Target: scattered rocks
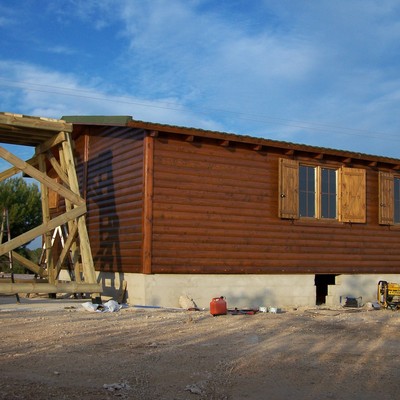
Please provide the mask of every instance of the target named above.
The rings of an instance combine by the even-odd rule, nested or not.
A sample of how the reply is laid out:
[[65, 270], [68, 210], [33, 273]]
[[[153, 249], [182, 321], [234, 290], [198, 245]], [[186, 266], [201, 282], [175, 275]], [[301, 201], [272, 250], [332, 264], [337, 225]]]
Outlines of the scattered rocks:
[[198, 309], [197, 305], [196, 304], [192, 298], [187, 295], [182, 295], [184, 296], [180, 296], [179, 300], [179, 304], [181, 308], [188, 310], [193, 310]]
[[194, 384], [187, 385], [184, 390], [187, 391], [188, 391], [193, 394], [200, 395], [202, 396], [206, 394], [205, 388], [206, 386], [206, 382], [204, 381], [199, 382]]
[[124, 381], [122, 381], [118, 383], [105, 384], [104, 383], [103, 388], [111, 392], [113, 392], [123, 390], [127, 391], [131, 390], [131, 389], [130, 385], [126, 382]]

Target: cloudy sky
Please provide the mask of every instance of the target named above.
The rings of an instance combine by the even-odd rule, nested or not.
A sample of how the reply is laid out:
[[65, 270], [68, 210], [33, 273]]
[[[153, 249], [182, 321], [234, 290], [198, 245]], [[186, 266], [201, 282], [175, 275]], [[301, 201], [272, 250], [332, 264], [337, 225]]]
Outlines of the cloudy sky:
[[132, 115], [133, 119], [214, 130], [400, 158], [400, 1], [394, 0], [159, 0], [0, 0], [0, 111], [56, 118], [66, 115]]

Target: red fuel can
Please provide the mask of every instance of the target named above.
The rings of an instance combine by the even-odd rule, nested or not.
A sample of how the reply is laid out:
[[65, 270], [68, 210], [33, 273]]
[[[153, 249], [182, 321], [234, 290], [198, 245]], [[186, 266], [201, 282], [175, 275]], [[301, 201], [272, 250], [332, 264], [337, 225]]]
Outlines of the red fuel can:
[[213, 298], [210, 303], [210, 312], [213, 316], [222, 315], [226, 315], [227, 313], [227, 304], [223, 296], [215, 298]]

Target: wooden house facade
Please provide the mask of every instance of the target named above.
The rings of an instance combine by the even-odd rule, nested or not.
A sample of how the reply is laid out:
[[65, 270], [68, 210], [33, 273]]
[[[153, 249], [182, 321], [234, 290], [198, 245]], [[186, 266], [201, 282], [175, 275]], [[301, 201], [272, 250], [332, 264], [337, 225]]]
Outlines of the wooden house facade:
[[[224, 295], [238, 306], [275, 305], [311, 305], [317, 303], [339, 302], [339, 296], [352, 295], [374, 298], [377, 279], [396, 280], [400, 264], [400, 160], [389, 158], [225, 133], [136, 121], [129, 117], [92, 117], [71, 116], [62, 118], [72, 123], [78, 176], [81, 192], [87, 203], [87, 225], [95, 267], [105, 287], [118, 289], [122, 281], [128, 282], [128, 296], [131, 303], [176, 306], [180, 295], [187, 294], [204, 307], [212, 297]], [[53, 212], [57, 212], [58, 203], [55, 199]]]

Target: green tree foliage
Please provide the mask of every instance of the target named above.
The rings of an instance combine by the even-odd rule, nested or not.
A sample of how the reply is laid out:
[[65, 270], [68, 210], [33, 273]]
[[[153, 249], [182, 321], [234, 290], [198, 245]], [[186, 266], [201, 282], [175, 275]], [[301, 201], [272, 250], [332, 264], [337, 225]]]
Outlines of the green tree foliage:
[[[20, 177], [11, 178], [0, 183], [0, 215], [3, 216], [3, 210], [7, 208], [8, 212], [11, 238], [14, 238], [41, 224], [42, 222], [41, 195], [38, 187], [35, 183], [28, 184], [24, 178]], [[22, 246], [17, 251], [26, 257], [31, 252], [26, 247], [27, 243]], [[4, 224], [4, 231], [2, 241], [3, 243], [8, 240], [6, 228]], [[4, 265], [1, 269], [5, 270], [4, 266], [7, 264], [6, 260], [1, 260], [0, 264]], [[6, 257], [4, 255], [2, 259]], [[32, 258], [28, 256], [27, 258]]]
[[29, 184], [21, 177], [9, 179], [0, 183], [0, 212], [4, 209], [8, 209], [11, 237], [15, 237], [41, 224], [42, 220], [41, 199], [39, 188], [35, 183]]

